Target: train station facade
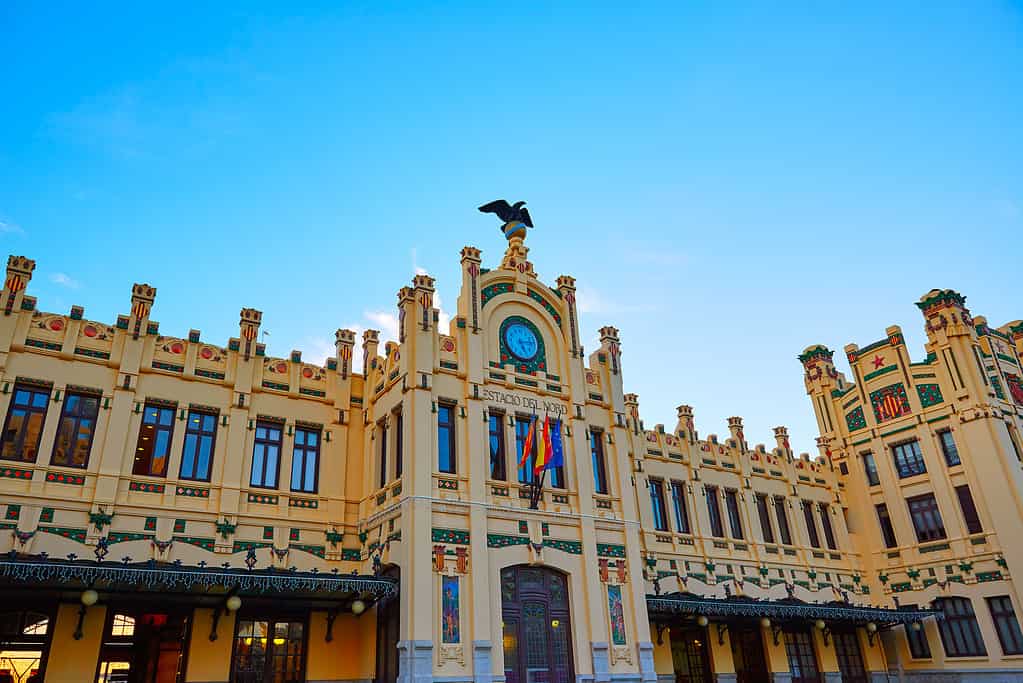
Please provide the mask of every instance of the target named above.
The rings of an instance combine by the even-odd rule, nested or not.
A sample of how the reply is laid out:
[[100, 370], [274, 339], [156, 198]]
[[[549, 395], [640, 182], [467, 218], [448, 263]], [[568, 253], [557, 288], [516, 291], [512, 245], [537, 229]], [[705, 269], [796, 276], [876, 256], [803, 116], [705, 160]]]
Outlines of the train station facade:
[[266, 681], [499, 683], [924, 680], [940, 672], [951, 680], [1017, 680], [1023, 660], [1014, 577], [1023, 553], [1010, 542], [1023, 533], [1021, 445], [1023, 323], [991, 328], [955, 292], [932, 290], [920, 303], [929, 332], [925, 361], [912, 362], [897, 327], [875, 345], [845, 348], [855, 378], [837, 372], [830, 349], [814, 345], [799, 356], [821, 433], [815, 456], [793, 453], [783, 426], [767, 446], [747, 443], [741, 418], [729, 418], [726, 434], [699, 436], [691, 406], [679, 406], [676, 426], [644, 425], [638, 396], [627, 392], [619, 330], [601, 327], [598, 349], [582, 349], [573, 277], [543, 283], [529, 259], [523, 230], [509, 230], [506, 252], [488, 268], [477, 248], [463, 248], [457, 313], [442, 330], [431, 277], [419, 274], [397, 293], [399, 339], [381, 344], [377, 331], [336, 330], [336, 352], [323, 364], [265, 355], [259, 310], [242, 309], [236, 338], [207, 341], [199, 330], [162, 330], [155, 286], [136, 284], [116, 321], [93, 321], [80, 306], [48, 314], [30, 293], [35, 261], [12, 255], [0, 299], [0, 412], [4, 420], [0, 475], [0, 681], [262, 682]]

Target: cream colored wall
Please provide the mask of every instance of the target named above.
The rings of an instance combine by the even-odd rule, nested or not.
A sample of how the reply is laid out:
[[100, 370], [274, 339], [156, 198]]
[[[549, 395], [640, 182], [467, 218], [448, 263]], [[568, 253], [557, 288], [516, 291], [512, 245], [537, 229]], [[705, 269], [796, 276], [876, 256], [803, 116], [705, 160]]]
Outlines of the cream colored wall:
[[79, 641], [72, 638], [78, 623], [79, 604], [61, 604], [58, 611], [47, 662], [45, 679], [47, 683], [80, 683], [85, 680], [92, 680], [98, 664], [99, 650], [106, 620], [106, 608], [101, 605], [95, 605], [88, 609], [82, 629], [83, 636]]
[[338, 615], [333, 627], [333, 641], [326, 643], [326, 612], [314, 611], [310, 616], [307, 644], [306, 679], [313, 680], [335, 681], [340, 680], [364, 680], [374, 678], [376, 665], [376, 610], [370, 610], [357, 618], [349, 614]]
[[218, 639], [209, 641], [214, 610], [206, 608], [194, 609], [187, 659], [185, 681], [190, 682], [213, 682], [228, 681], [230, 677], [230, 666], [236, 619], [236, 614], [225, 613], [220, 616], [217, 629]]

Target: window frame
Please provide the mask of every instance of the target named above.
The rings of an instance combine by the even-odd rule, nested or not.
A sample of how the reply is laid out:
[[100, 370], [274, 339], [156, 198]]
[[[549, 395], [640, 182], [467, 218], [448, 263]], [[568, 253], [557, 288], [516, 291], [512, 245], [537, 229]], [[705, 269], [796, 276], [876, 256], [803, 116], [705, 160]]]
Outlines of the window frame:
[[526, 458], [524, 468], [517, 465], [522, 461], [525, 444], [530, 430], [534, 422], [534, 416], [526, 414], [516, 414], [514, 418], [515, 428], [515, 443], [516, 481], [521, 484], [529, 484], [533, 481], [537, 444], [535, 431], [531, 442], [530, 452]]
[[971, 535], [983, 533], [983, 526], [974, 500], [968, 484], [962, 484], [954, 487], [956, 495], [962, 514], [967, 533]]
[[[911, 624], [904, 624], [903, 626], [911, 659], [932, 659], [933, 657], [930, 646], [925, 627], [923, 623], [917, 622], [920, 628], [914, 631]], [[909, 605], [906, 609], [917, 609], [918, 605]]]
[[880, 479], [875, 457], [872, 451], [864, 451], [861, 455], [864, 471], [868, 486], [870, 488], [880, 485]]
[[914, 439], [889, 445], [893, 463], [899, 480], [927, 474], [927, 470], [919, 439]]
[[[32, 384], [28, 384], [15, 382], [4, 423], [2, 438], [0, 442], [0, 459], [12, 462], [29, 463], [37, 463], [39, 455], [39, 448], [46, 421], [52, 391], [52, 387], [46, 388]], [[25, 450], [25, 441], [31, 416], [36, 414], [40, 415], [39, 426], [34, 447], [34, 455], [32, 459], [21, 457]], [[15, 415], [15, 411], [22, 411], [24, 415], [14, 439], [7, 439], [11, 421]], [[28, 392], [28, 403], [21, 405], [16, 403], [18, 392]], [[12, 454], [8, 456], [3, 455], [4, 447], [10, 440], [17, 444], [12, 450]], [[35, 399], [37, 395], [42, 397], [42, 406], [35, 405]]]
[[[437, 440], [438, 448], [437, 471], [443, 474], [453, 475], [457, 474], [457, 454], [455, 420], [455, 408], [457, 404], [445, 401], [438, 401], [437, 416], [437, 430], [438, 436]], [[442, 444], [441, 435], [442, 431], [447, 434], [447, 452], [442, 454]], [[442, 419], [445, 414], [449, 416], [447, 422]]]
[[[1011, 597], [1007, 595], [1002, 596], [989, 596], [985, 598], [990, 615], [1003, 652], [1003, 656], [1011, 656], [1023, 654], [1023, 636]], [[1007, 639], [1012, 641], [1007, 648]]]
[[687, 499], [684, 482], [676, 480], [671, 480], [670, 485], [673, 509], [677, 529], [677, 533], [686, 534], [691, 534], [692, 532], [687, 506]]
[[507, 481], [507, 470], [505, 420], [505, 413], [496, 411], [488, 411], [488, 442], [489, 464], [489, 478], [496, 481]]
[[895, 533], [894, 526], [891, 520], [891, 516], [886, 503], [875, 503], [875, 511], [881, 533], [883, 544], [889, 549], [898, 547], [898, 541]]
[[590, 440], [591, 460], [594, 473], [594, 487], [595, 493], [602, 495], [610, 495], [610, 488], [607, 471], [607, 462], [606, 453], [603, 446], [603, 431], [598, 429], [590, 428]]
[[[938, 620], [938, 628], [943, 648], [947, 657], [973, 657], [988, 656], [986, 645], [970, 599], [956, 596], [938, 598], [934, 601], [937, 607], [944, 615], [944, 619]], [[956, 642], [957, 636], [965, 649], [960, 649], [960, 644]], [[950, 641], [953, 647], [949, 649]]]
[[404, 418], [402, 409], [399, 405], [398, 409], [394, 411], [393, 415], [395, 422], [395, 426], [393, 430], [395, 447], [394, 448], [394, 478], [397, 479], [401, 477], [403, 473], [404, 447]]
[[705, 495], [707, 504], [711, 536], [718, 538], [726, 538], [723, 523], [717, 486], [705, 486]]
[[665, 502], [664, 485], [664, 480], [657, 478], [648, 478], [648, 491], [650, 498], [653, 517], [654, 527], [656, 531], [668, 532], [670, 529]]
[[[926, 543], [948, 539], [947, 531], [935, 496], [932, 492], [906, 498], [906, 503], [918, 543]], [[924, 508], [923, 503], [928, 503], [928, 507]], [[930, 524], [936, 520], [937, 525]]]
[[821, 549], [820, 536], [816, 526], [815, 517], [813, 513], [813, 502], [808, 500], [800, 500], [808, 533], [808, 541], [811, 547], [817, 549]]
[[[295, 493], [318, 494], [318, 489], [321, 448], [323, 441], [323, 430], [305, 426], [296, 426], [293, 447], [291, 469], [290, 490]], [[312, 488], [295, 488], [295, 481], [296, 463], [301, 462], [301, 482], [305, 485], [305, 475], [310, 457], [314, 459]], [[299, 444], [299, 432], [316, 436], [316, 443], [310, 447], [308, 436], [304, 437], [305, 443]]]
[[755, 502], [762, 533], [762, 537], [765, 543], [770, 544], [775, 544], [775, 536], [773, 527], [771, 523], [770, 513], [768, 506], [768, 494], [764, 493], [755, 493]]
[[[137, 444], [132, 469], [132, 475], [166, 478], [168, 473], [172, 452], [176, 406], [163, 403], [145, 402], [138, 434]], [[166, 448], [164, 470], [162, 474], [155, 474], [152, 470], [153, 456], [161, 433], [166, 433]], [[137, 451], [146, 450], [143, 444], [144, 431], [148, 426], [152, 430], [149, 438], [151, 445], [145, 461], [148, 465], [143, 472], [139, 469], [140, 457]], [[150, 424], [146, 421], [150, 411], [156, 411], [156, 421]], [[168, 425], [162, 424], [162, 417], [169, 413], [170, 421]]]
[[946, 465], [950, 467], [960, 466], [962, 463], [960, 455], [952, 433], [952, 429], [944, 429], [937, 432], [936, 434]]
[[734, 489], [730, 489], [726, 488], [724, 491], [725, 507], [729, 520], [729, 530], [732, 538], [738, 540], [744, 540], [744, 533], [738, 496], [738, 491]]
[[833, 526], [830, 519], [830, 507], [828, 503], [822, 502], [818, 502], [817, 506], [821, 520], [825, 543], [829, 550], [837, 550], [837, 544]]
[[389, 476], [387, 459], [388, 457], [388, 442], [389, 431], [386, 417], [379, 422], [377, 426], [378, 456], [377, 460], [378, 464], [378, 489], [386, 487], [389, 482]]
[[[78, 469], [84, 470], [88, 468], [91, 457], [91, 448], [94, 442], [97, 430], [101, 396], [93, 393], [74, 391], [66, 391], [62, 400], [60, 415], [51, 450], [50, 464], [54, 466]], [[74, 436], [80, 433], [82, 423], [88, 419], [92, 424], [85, 450], [84, 462], [77, 464], [71, 461], [77, 449], [78, 439]], [[70, 420], [73, 426], [71, 430], [72, 440], [68, 450], [64, 455], [66, 462], [58, 462], [57, 458], [61, 440], [61, 434], [65, 427], [65, 420]], [[83, 407], [88, 402], [94, 402], [95, 410], [90, 417], [84, 413]], [[72, 399], [77, 399], [78, 408], [71, 415], [67, 406], [72, 404]]]
[[[199, 409], [189, 408], [186, 419], [186, 428], [182, 450], [182, 457], [179, 466], [179, 479], [188, 481], [211, 482], [212, 468], [215, 455], [218, 413]], [[204, 477], [195, 476], [199, 463], [199, 457], [201, 453], [203, 440], [209, 438], [209, 460], [207, 464], [207, 470]], [[191, 456], [192, 476], [185, 476], [185, 466], [190, 454], [188, 452], [188, 437], [191, 435], [195, 437], [195, 447]], [[207, 431], [204, 427], [205, 417], [212, 417], [212, 429]], [[192, 416], [200, 417], [198, 429], [192, 429]]]
[[[284, 423], [266, 420], [256, 420], [251, 462], [249, 487], [274, 490], [279, 489], [281, 461], [283, 457]], [[277, 451], [273, 484], [267, 484], [267, 468], [268, 448], [276, 445]], [[256, 483], [255, 479], [257, 451], [262, 445], [262, 464], [260, 470], [262, 474], [262, 483]], [[266, 431], [269, 436], [270, 430], [275, 430], [279, 435], [276, 441], [268, 437], [258, 437], [260, 428]]]
[[787, 514], [787, 499], [783, 496], [774, 496], [773, 501], [778, 525], [779, 535], [779, 539], [782, 545], [793, 546], [791, 528]]

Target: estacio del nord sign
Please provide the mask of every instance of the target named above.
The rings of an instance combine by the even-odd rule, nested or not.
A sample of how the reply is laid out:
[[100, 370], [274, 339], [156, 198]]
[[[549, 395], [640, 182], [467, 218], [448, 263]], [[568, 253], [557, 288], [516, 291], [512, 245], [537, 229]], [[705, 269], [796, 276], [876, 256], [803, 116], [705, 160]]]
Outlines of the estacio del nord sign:
[[542, 399], [525, 395], [490, 388], [475, 386], [474, 390], [475, 398], [503, 406], [510, 406], [527, 410], [532, 412], [549, 414], [553, 417], [562, 417], [568, 412], [567, 406], [559, 401], [548, 399]]

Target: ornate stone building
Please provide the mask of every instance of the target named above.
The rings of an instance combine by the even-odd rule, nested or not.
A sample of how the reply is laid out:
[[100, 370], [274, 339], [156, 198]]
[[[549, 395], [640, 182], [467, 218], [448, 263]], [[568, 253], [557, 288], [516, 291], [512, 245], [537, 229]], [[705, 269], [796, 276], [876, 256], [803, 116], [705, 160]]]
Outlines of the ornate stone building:
[[[580, 343], [573, 277], [541, 282], [528, 257], [523, 228], [505, 224], [508, 249], [494, 269], [484, 268], [478, 248], [463, 248], [457, 313], [448, 330], [440, 329], [432, 278], [420, 274], [398, 292], [399, 340], [380, 345], [377, 332], [336, 331], [336, 354], [323, 365], [265, 355], [259, 310], [242, 309], [237, 336], [223, 342], [160, 328], [155, 287], [135, 284], [127, 311], [111, 323], [90, 320], [78, 305], [66, 314], [42, 312], [29, 294], [34, 261], [11, 256], [0, 300], [0, 412], [5, 420], [0, 458], [0, 680], [194, 682], [325, 681], [567, 683], [571, 681], [864, 681], [941, 668], [1004, 671], [1015, 668], [1005, 647], [1018, 637], [1010, 578], [1019, 554], [1001, 543], [1018, 533], [1020, 468], [1016, 459], [1019, 332], [969, 324], [959, 298], [939, 292], [926, 300], [932, 334], [927, 365], [910, 364], [898, 333], [855, 356], [856, 385], [837, 374], [826, 349], [814, 346], [801, 356], [822, 431], [819, 457], [793, 454], [782, 426], [770, 446], [747, 444], [740, 418], [730, 418], [727, 435], [699, 438], [690, 406], [679, 406], [676, 426], [644, 428], [637, 395], [625, 393], [619, 330], [602, 327], [599, 348], [587, 353]], [[954, 603], [938, 603], [949, 618], [939, 623], [929, 601], [952, 596], [973, 600], [986, 653], [952, 658], [939, 633], [946, 623], [970, 631]], [[939, 463], [942, 426], [955, 426], [956, 465]], [[897, 543], [887, 549], [873, 511], [884, 500]], [[975, 512], [958, 517], [959, 483], [969, 483]], [[944, 527], [916, 500], [934, 490]], [[922, 459], [927, 471], [901, 481], [894, 471]], [[923, 451], [884, 452], [917, 434]], [[933, 520], [912, 543], [911, 515]], [[863, 453], [870, 448], [876, 460], [864, 479]], [[959, 315], [939, 328], [933, 310]]]

